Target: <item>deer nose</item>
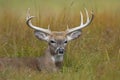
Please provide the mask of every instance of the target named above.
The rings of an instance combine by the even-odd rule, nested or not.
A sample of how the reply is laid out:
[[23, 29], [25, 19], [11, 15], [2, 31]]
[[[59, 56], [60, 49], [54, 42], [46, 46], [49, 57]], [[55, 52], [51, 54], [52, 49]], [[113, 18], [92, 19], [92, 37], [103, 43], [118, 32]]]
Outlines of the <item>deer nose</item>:
[[63, 54], [64, 53], [64, 49], [63, 48], [59, 48], [58, 50], [59, 54]]

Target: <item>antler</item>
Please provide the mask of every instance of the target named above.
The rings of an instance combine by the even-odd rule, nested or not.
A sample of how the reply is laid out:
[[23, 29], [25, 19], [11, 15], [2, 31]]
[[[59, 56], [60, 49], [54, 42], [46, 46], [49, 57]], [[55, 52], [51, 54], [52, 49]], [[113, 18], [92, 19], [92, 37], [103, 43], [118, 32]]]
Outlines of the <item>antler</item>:
[[31, 21], [31, 19], [32, 19], [36, 16], [30, 16], [30, 8], [28, 8], [26, 19], [26, 22], [29, 27], [36, 30], [43, 32], [47, 34], [51, 34], [51, 31], [48, 29], [41, 28], [33, 25]]
[[74, 28], [68, 29], [67, 30], [67, 34], [71, 33], [71, 32], [79, 30], [89, 25], [92, 21], [94, 17], [94, 15], [92, 11], [91, 14], [91, 18], [89, 18], [89, 15], [87, 9], [85, 7], [85, 11], [87, 16], [87, 21], [84, 25], [83, 20], [83, 15], [81, 11], [80, 10], [81, 22], [80, 26]]

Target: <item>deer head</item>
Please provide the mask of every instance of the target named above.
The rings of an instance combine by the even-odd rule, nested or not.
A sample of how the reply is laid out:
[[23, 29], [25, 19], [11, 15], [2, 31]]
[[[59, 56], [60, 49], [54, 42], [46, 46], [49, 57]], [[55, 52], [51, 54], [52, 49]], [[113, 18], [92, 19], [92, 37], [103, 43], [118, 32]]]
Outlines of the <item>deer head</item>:
[[82, 12], [80, 12], [81, 18], [81, 22], [80, 26], [74, 27], [76, 28], [74, 28], [69, 29], [68, 27], [66, 31], [59, 31], [61, 32], [56, 31], [52, 31], [48, 28], [49, 29], [45, 29], [40, 27], [35, 26], [31, 23], [31, 19], [35, 17], [34, 16], [30, 16], [30, 12], [29, 14], [30, 9], [28, 9], [27, 13], [26, 22], [29, 27], [35, 30], [35, 32], [34, 32], [36, 37], [41, 40], [47, 41], [48, 42], [50, 51], [52, 55], [63, 55], [65, 51], [65, 48], [68, 42], [79, 37], [81, 34], [81, 29], [82, 29], [89, 25], [93, 19], [94, 16], [92, 12], [91, 13], [91, 18], [89, 18], [89, 15], [87, 10], [85, 8], [86, 16], [87, 14], [87, 19], [86, 23], [83, 23], [83, 16]]

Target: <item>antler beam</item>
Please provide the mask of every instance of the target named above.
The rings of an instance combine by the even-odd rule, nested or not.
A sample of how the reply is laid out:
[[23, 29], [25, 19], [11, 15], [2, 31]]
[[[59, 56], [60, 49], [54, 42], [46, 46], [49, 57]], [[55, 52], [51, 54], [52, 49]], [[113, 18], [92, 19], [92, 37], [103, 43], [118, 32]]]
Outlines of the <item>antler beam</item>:
[[36, 16], [30, 16], [30, 7], [27, 12], [26, 21], [27, 25], [31, 28], [45, 33], [50, 34], [51, 34], [51, 31], [48, 29], [41, 28], [33, 25], [31, 21], [31, 19], [32, 19]]

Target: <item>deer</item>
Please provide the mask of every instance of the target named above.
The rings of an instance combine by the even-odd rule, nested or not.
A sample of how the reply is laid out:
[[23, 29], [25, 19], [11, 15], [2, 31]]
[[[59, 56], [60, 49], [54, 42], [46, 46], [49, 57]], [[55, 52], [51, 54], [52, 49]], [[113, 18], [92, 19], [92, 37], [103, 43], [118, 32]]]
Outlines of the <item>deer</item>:
[[68, 42], [77, 38], [81, 35], [82, 32], [81, 32], [83, 28], [84, 28], [89, 25], [92, 21], [94, 16], [93, 12], [91, 10], [91, 17], [90, 17], [88, 12], [86, 8], [85, 7], [85, 12], [87, 17], [86, 22], [85, 24], [83, 21], [83, 15], [81, 11], [80, 10], [81, 21], [80, 26], [75, 27], [70, 29], [67, 27], [68, 28], [64, 31], [51, 31], [49, 28], [47, 29], [39, 27], [33, 25], [31, 20], [36, 16], [31, 16], [30, 13], [30, 9], [28, 9], [26, 19], [26, 23], [28, 26], [29, 27], [34, 30], [34, 33], [36, 37], [40, 40], [46, 41], [48, 44], [48, 46], [43, 55], [43, 56], [38, 57], [34, 58], [0, 58], [0, 67], [5, 67], [5, 65], [9, 66], [11, 65], [19, 67], [23, 66], [27, 66], [29, 68], [35, 69], [39, 71], [51, 71], [49, 72], [54, 71], [52, 72], [57, 71], [58, 71], [62, 68], [64, 59], [64, 56], [66, 51], [66, 47]]

